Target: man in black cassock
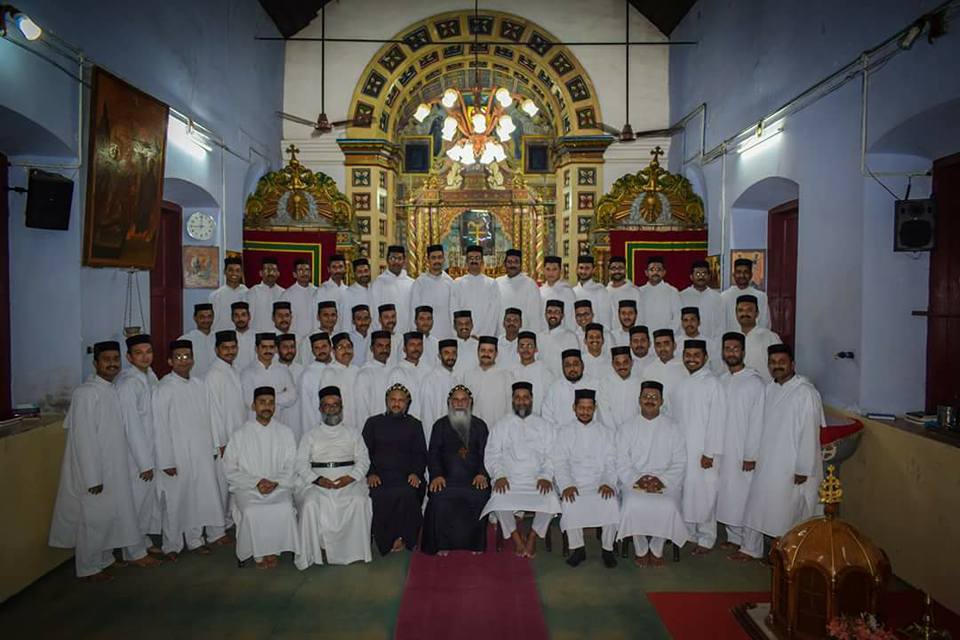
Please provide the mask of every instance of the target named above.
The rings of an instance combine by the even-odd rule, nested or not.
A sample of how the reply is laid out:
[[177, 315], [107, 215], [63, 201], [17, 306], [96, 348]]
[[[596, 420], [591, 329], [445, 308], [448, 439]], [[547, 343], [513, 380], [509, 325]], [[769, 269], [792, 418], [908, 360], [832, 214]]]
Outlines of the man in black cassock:
[[381, 554], [415, 548], [422, 522], [421, 509], [425, 487], [424, 475], [427, 459], [426, 444], [420, 420], [406, 414], [412, 397], [404, 385], [394, 384], [386, 392], [386, 412], [369, 418], [366, 422], [362, 434], [371, 459], [367, 479], [373, 510], [372, 530], [376, 545]]
[[489, 480], [484, 464], [484, 455], [489, 431], [484, 421], [472, 415], [472, 395], [469, 388], [458, 384], [450, 392], [448, 398], [449, 414], [434, 423], [428, 453], [428, 466], [430, 473], [430, 494], [424, 518], [424, 527], [421, 548], [424, 553], [445, 555], [451, 550], [463, 549], [479, 553], [486, 549], [486, 519], [481, 520], [480, 515], [490, 495]]

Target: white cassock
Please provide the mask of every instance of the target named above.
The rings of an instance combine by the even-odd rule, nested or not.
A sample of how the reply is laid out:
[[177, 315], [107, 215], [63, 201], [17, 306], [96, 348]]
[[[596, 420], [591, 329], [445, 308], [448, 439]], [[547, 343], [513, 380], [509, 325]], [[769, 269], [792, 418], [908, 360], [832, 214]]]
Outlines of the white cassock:
[[625, 380], [618, 373], [611, 368], [610, 372], [600, 379], [596, 403], [602, 422], [616, 429], [626, 422], [632, 420], [640, 413], [639, 400], [641, 380], [633, 368]]
[[357, 402], [359, 413], [358, 427], [361, 432], [367, 420], [372, 416], [382, 414], [386, 409], [385, 399], [388, 377], [393, 368], [376, 360], [370, 360], [359, 370], [356, 381], [356, 385], [358, 393]]
[[192, 348], [194, 364], [190, 375], [202, 377], [208, 371], [210, 367], [217, 358], [215, 350], [215, 333], [211, 330], [210, 334], [205, 334], [196, 328], [179, 337], [180, 340], [190, 340], [192, 344]]
[[678, 336], [675, 351], [675, 358], [682, 361], [685, 340], [702, 340], [706, 342], [707, 352], [708, 358], [707, 365], [712, 372], [719, 377], [727, 372], [727, 367], [723, 360], [722, 353], [721, 338], [707, 335], [705, 335], [702, 331], [693, 336], [689, 336], [684, 333]]
[[[312, 343], [309, 337], [320, 330], [312, 330], [309, 334], [298, 341], [295, 360], [306, 368], [311, 362], [315, 361], [315, 357], [313, 353]], [[329, 337], [333, 337], [328, 332]]]
[[[688, 532], [681, 513], [681, 502], [686, 464], [686, 443], [675, 422], [668, 417], [661, 415], [649, 420], [638, 414], [619, 428], [616, 442], [618, 471], [622, 501], [618, 535], [620, 540], [633, 536], [635, 555], [644, 556], [649, 548], [657, 558], [662, 556], [663, 543], [667, 538], [680, 548], [688, 541]], [[649, 493], [633, 486], [644, 475], [656, 477], [664, 486], [660, 493]], [[645, 536], [652, 536], [649, 542]]]
[[370, 309], [375, 327], [380, 328], [377, 308], [381, 305], [391, 303], [396, 306], [397, 320], [395, 332], [401, 335], [413, 327], [413, 320], [410, 306], [411, 292], [414, 281], [403, 268], [400, 275], [394, 275], [391, 271], [387, 270], [380, 274], [373, 282], [370, 287], [372, 305]]
[[363, 366], [368, 360], [372, 359], [371, 352], [370, 336], [368, 331], [367, 335], [360, 334], [355, 327], [348, 333], [354, 348], [354, 356], [351, 364], [359, 368]]
[[423, 364], [432, 368], [442, 366], [438, 358], [439, 354], [439, 340], [432, 334], [423, 336], [423, 349], [420, 361]]
[[638, 309], [638, 317], [637, 324], [647, 325], [651, 334], [658, 329], [667, 328], [672, 329], [676, 332], [681, 328], [681, 305], [679, 293], [675, 287], [666, 281], [661, 281], [658, 285], [646, 284], [640, 287], [642, 305]]
[[319, 410], [318, 390], [330, 386], [335, 386], [340, 389], [344, 423], [360, 430], [359, 411], [356, 382], [360, 369], [352, 365], [346, 366], [334, 360], [323, 368], [319, 378], [319, 383], [316, 389], [310, 389], [311, 395], [302, 394], [301, 399], [301, 416], [304, 416], [301, 426], [304, 434], [321, 423], [322, 419]]
[[[688, 526], [689, 532], [700, 547], [711, 548], [716, 541], [716, 506], [719, 487], [719, 463], [722, 456], [726, 416], [726, 401], [720, 381], [704, 366], [690, 375], [681, 384], [679, 392], [675, 397], [673, 415], [685, 439], [687, 455], [682, 506], [683, 517]], [[701, 456], [713, 458], [713, 466], [708, 469], [701, 468]]]
[[620, 520], [619, 505], [616, 496], [606, 499], [602, 498], [598, 490], [600, 486], [605, 484], [615, 489], [617, 485], [616, 452], [612, 429], [595, 419], [585, 425], [575, 418], [564, 425], [556, 435], [553, 456], [557, 489], [561, 492], [571, 486], [577, 487], [578, 493], [574, 502], [561, 501], [562, 511], [560, 527], [567, 535], [570, 549], [576, 549], [583, 546], [583, 527], [602, 527], [602, 548], [611, 551], [616, 534], [616, 527]]
[[[604, 326], [603, 337], [603, 343], [602, 347], [604, 351], [608, 351], [612, 347], [617, 345], [616, 341], [613, 335], [606, 326]], [[581, 350], [586, 351], [585, 332], [579, 325], [575, 331], [576, 337], [577, 335], [578, 346]]]
[[[214, 445], [218, 448], [227, 446], [233, 435], [247, 420], [252, 400], [245, 402], [242, 384], [236, 368], [218, 357], [204, 377], [203, 381], [207, 391]], [[217, 464], [217, 476], [226, 527], [232, 524], [229, 502], [229, 488], [223, 461], [218, 455]]]
[[[195, 549], [203, 544], [202, 529], [208, 527], [208, 538], [212, 537], [210, 529], [219, 530], [224, 526], [224, 513], [217, 479], [216, 462], [214, 457], [217, 453], [213, 437], [211, 417], [206, 385], [197, 377], [185, 379], [172, 371], [161, 379], [153, 398], [154, 422], [160, 497], [162, 507], [163, 553], [178, 552], [183, 548], [184, 535], [188, 549]], [[176, 476], [169, 476], [161, 470], [175, 468]]]
[[432, 428], [436, 421], [448, 414], [448, 398], [450, 390], [461, 382], [461, 375], [442, 366], [432, 368], [424, 379], [420, 411], [423, 415], [419, 416], [423, 427], [426, 442], [429, 442], [432, 432]]
[[411, 395], [411, 401], [407, 413], [419, 419], [422, 418], [422, 410], [425, 393], [424, 380], [433, 368], [426, 364], [422, 358], [416, 364], [405, 359], [398, 364], [390, 368], [386, 381], [386, 388], [398, 383], [407, 388]]
[[477, 336], [494, 336], [498, 334], [503, 315], [503, 306], [500, 299], [500, 289], [495, 280], [484, 274], [473, 275], [466, 272], [454, 282], [454, 294], [453, 299], [454, 311], [470, 309], [474, 326], [473, 334]]
[[280, 300], [285, 289], [278, 285], [269, 287], [262, 282], [248, 289], [247, 298], [251, 318], [250, 325], [253, 332], [274, 332], [274, 324], [272, 318], [273, 303]]
[[[304, 435], [297, 452], [298, 489], [296, 495], [300, 518], [301, 552], [295, 557], [295, 565], [302, 570], [314, 564], [323, 564], [322, 551], [325, 551], [328, 564], [347, 564], [357, 561], [371, 562], [372, 558], [371, 545], [372, 506], [365, 477], [369, 468], [369, 456], [358, 425], [346, 427], [342, 424], [337, 426], [322, 425], [314, 427]], [[334, 481], [347, 474], [356, 481], [338, 489], [322, 488], [312, 483], [322, 476]], [[339, 466], [313, 466], [313, 464], [350, 463]]]
[[622, 300], [631, 300], [635, 302], [638, 315], [636, 324], [641, 324], [639, 314], [642, 310], [640, 289], [633, 283], [625, 280], [621, 287], [616, 287], [611, 283], [605, 286], [609, 296], [610, 322], [610, 326], [606, 328], [613, 330], [620, 328], [619, 315], [619, 302]]
[[689, 377], [689, 373], [679, 359], [675, 357], [664, 364], [657, 356], [643, 369], [641, 376], [641, 382], [649, 380], [660, 382], [663, 386], [663, 401], [662, 412], [676, 419], [677, 416], [673, 407], [678, 401], [677, 399], [681, 383]]
[[[142, 534], [159, 534], [161, 530], [160, 525], [160, 511], [157, 493], [158, 475], [161, 471], [156, 468], [155, 443], [152, 409], [152, 395], [158, 383], [158, 379], [151, 368], [145, 373], [132, 366], [121, 372], [115, 382], [119, 394], [127, 441], [130, 449], [130, 479], [139, 526]], [[146, 482], [140, 478], [140, 474], [149, 470], [154, 470], [154, 479]], [[146, 546], [153, 546], [153, 542], [145, 537]]]
[[630, 346], [630, 338], [629, 329], [624, 330], [618, 321], [615, 326], [610, 331], [614, 343], [609, 346]]
[[[224, 465], [232, 499], [233, 518], [236, 523], [236, 555], [239, 560], [262, 558], [269, 555], [278, 555], [286, 551], [299, 552], [299, 534], [293, 500], [293, 494], [297, 448], [293, 432], [285, 425], [273, 419], [265, 426], [254, 420], [249, 420], [235, 433], [225, 452]], [[256, 485], [263, 478], [279, 484], [270, 494], [262, 495]]]
[[457, 338], [457, 358], [453, 371], [462, 377], [465, 372], [479, 365], [478, 352], [479, 341], [472, 336], [465, 340]]
[[746, 336], [744, 354], [744, 364], [758, 372], [767, 384], [773, 380], [769, 371], [768, 362], [768, 347], [782, 342], [781, 338], [774, 331], [757, 326], [752, 329]]
[[758, 309], [757, 326], [768, 329], [770, 328], [770, 314], [768, 300], [766, 293], [750, 285], [742, 289], [733, 284], [721, 294], [722, 307], [724, 316], [724, 331], [741, 331], [736, 315], [736, 299], [743, 295], [751, 295], [756, 296]]
[[507, 478], [510, 487], [503, 494], [493, 491], [480, 517], [497, 511], [504, 538], [509, 538], [516, 527], [513, 513], [517, 511], [527, 511], [536, 513], [533, 528], [540, 537], [544, 537], [552, 516], [561, 512], [561, 506], [553, 487], [545, 496], [538, 491], [537, 483], [540, 479], [551, 481], [555, 475], [551, 456], [555, 430], [536, 414], [521, 418], [511, 411], [509, 415], [503, 417], [490, 430], [484, 454], [484, 463], [493, 484], [498, 478]]
[[234, 289], [225, 284], [209, 294], [209, 302], [212, 303], [214, 312], [214, 322], [212, 330], [214, 332], [222, 330], [234, 329], [234, 325], [232, 321], [232, 312], [231, 305], [236, 302], [246, 302], [248, 298], [248, 289], [245, 285], [241, 284]]
[[430, 334], [438, 339], [445, 339], [454, 337], [452, 314], [454, 310], [452, 306], [453, 302], [454, 280], [445, 272], [441, 271], [441, 275], [435, 276], [427, 270], [418, 276], [411, 287], [410, 298], [410, 318], [415, 319], [415, 309], [420, 306], [430, 306], [433, 310], [433, 327]]
[[510, 368], [519, 363], [519, 356], [517, 350], [518, 339], [509, 340], [505, 335], [500, 335], [498, 342], [497, 364], [504, 368]]
[[738, 545], [742, 543], [742, 526], [745, 507], [755, 471], [743, 471], [743, 461], [757, 461], [763, 427], [763, 416], [765, 385], [761, 376], [753, 369], [746, 367], [735, 373], [725, 373], [720, 379], [726, 398], [727, 417], [723, 448], [724, 453], [719, 460], [719, 472], [720, 486], [717, 507], [717, 520], [726, 525], [728, 542]]
[[562, 326], [570, 330], [576, 329], [574, 310], [574, 305], [577, 299], [573, 289], [567, 281], [561, 279], [551, 285], [546, 282], [540, 285], [540, 317], [544, 319], [544, 331], [546, 328], [545, 315], [546, 303], [550, 300], [559, 300], [564, 302], [564, 318]]
[[[114, 563], [113, 549], [124, 546], [126, 560], [138, 559], [145, 554], [144, 539], [139, 526], [130, 477], [131, 462], [120, 399], [115, 385], [93, 374], [89, 379], [74, 390], [69, 410], [63, 424], [68, 434], [61, 470], [60, 481], [49, 536], [49, 546], [76, 549], [76, 572], [78, 577], [91, 576]], [[89, 493], [89, 489], [101, 485], [103, 490], [97, 495]]]
[[233, 364], [234, 367], [238, 372], [243, 370], [256, 359], [255, 340], [255, 330], [248, 329], [244, 332], [237, 331], [237, 354]]
[[512, 278], [504, 274], [495, 279], [500, 293], [500, 302], [503, 309], [512, 308], [520, 309], [522, 313], [521, 330], [526, 330], [538, 333], [546, 328], [539, 288], [534, 280], [524, 273], [520, 273]]
[[597, 391], [599, 382], [593, 378], [583, 375], [580, 380], [574, 383], [561, 376], [547, 389], [542, 407], [542, 417], [555, 427], [559, 428], [568, 423], [574, 418], [573, 408], [575, 397], [575, 391], [581, 389], [591, 389]]
[[[316, 303], [328, 301], [333, 301], [336, 305], [338, 316], [337, 324], [334, 330], [337, 332], [344, 331], [352, 325], [351, 317], [351, 313], [349, 309], [345, 310], [342, 300], [342, 294], [347, 288], [346, 284], [337, 284], [331, 278], [322, 283], [317, 289], [316, 298]], [[315, 303], [314, 310], [315, 316], [317, 312], [317, 306]]]
[[[280, 300], [289, 302], [291, 306], [292, 320], [290, 331], [300, 339], [309, 336], [312, 327], [316, 324], [317, 314], [317, 287], [311, 283], [304, 287], [297, 282], [295, 282], [281, 293]], [[275, 331], [275, 329], [267, 329], [264, 331]], [[274, 325], [271, 318], [270, 326]], [[270, 311], [272, 319], [272, 306]]]
[[719, 338], [726, 329], [726, 322], [721, 294], [717, 290], [707, 287], [701, 292], [692, 285], [680, 291], [681, 307], [697, 307], [700, 315], [700, 333], [713, 338]]
[[[301, 415], [300, 424], [303, 430], [299, 437], [302, 441], [302, 435], [320, 423], [321, 418], [319, 410], [319, 390], [325, 386], [322, 382], [324, 371], [336, 361], [332, 360], [329, 365], [315, 360], [306, 366], [300, 378], [300, 383], [298, 389], [298, 394], [301, 399], [300, 406]], [[355, 388], [350, 392], [356, 392]], [[345, 391], [341, 389], [341, 395]], [[346, 414], [346, 404], [344, 410]]]
[[[298, 398], [298, 390], [290, 370], [288, 367], [279, 362], [279, 358], [274, 358], [269, 367], [265, 367], [258, 359], [241, 372], [240, 376], [243, 389], [243, 397], [251, 399], [248, 408], [248, 419], [254, 419], [255, 415], [252, 406], [255, 389], [262, 386], [272, 387], [275, 392], [275, 407], [276, 415], [282, 415], [284, 410], [294, 407]], [[295, 438], [299, 438], [301, 434], [294, 433]]]
[[537, 415], [542, 415], [542, 407], [547, 391], [556, 379], [544, 362], [536, 360], [527, 366], [519, 362], [510, 368], [514, 381], [522, 381], [531, 383], [533, 399], [532, 412]]
[[370, 289], [355, 282], [340, 292], [340, 298], [342, 305], [345, 310], [345, 325], [352, 326], [352, 310], [355, 306], [362, 305], [367, 305], [372, 317], [376, 320], [377, 314], [377, 309], [372, 304], [372, 299]]
[[572, 288], [577, 300], [589, 300], [594, 313], [594, 322], [601, 324], [606, 328], [613, 326], [613, 322], [619, 323], [611, 312], [611, 297], [605, 286], [598, 282], [591, 280], [586, 283], [579, 283]]
[[[818, 511], [818, 489], [822, 476], [822, 459], [819, 440], [820, 430], [825, 424], [820, 394], [805, 376], [795, 375], [783, 385], [773, 382], [767, 384], [764, 401], [764, 423], [754, 480], [751, 485], [744, 517], [744, 525], [751, 530], [771, 536], [781, 536], [797, 523], [814, 516]], [[759, 557], [760, 553], [750, 549], [746, 539], [743, 552]], [[806, 481], [801, 485], [794, 484], [794, 475], [807, 476]], [[762, 537], [758, 544], [762, 552]]]
[[584, 375], [600, 380], [606, 378], [609, 373], [613, 372], [612, 365], [612, 359], [606, 341], [599, 355], [595, 356], [590, 353], [585, 347], [582, 348], [581, 353], [584, 369]]
[[299, 393], [300, 383], [303, 373], [305, 370], [305, 366], [297, 362], [293, 362], [289, 364], [280, 363], [278, 358], [277, 363], [287, 368], [293, 383], [293, 388], [296, 395], [294, 403], [281, 411], [277, 411], [276, 416], [281, 423], [289, 427], [293, 432], [297, 441], [305, 430], [301, 421], [301, 397]]
[[562, 325], [553, 329], [539, 333], [537, 337], [538, 354], [537, 359], [545, 363], [547, 367], [554, 376], [558, 378], [563, 377], [562, 356], [563, 351], [570, 349], [581, 349], [576, 332]]
[[402, 332], [396, 331], [391, 336], [391, 349], [388, 361], [388, 366], [395, 366], [405, 359], [404, 339]]
[[639, 358], [631, 351], [633, 362], [633, 371], [637, 373], [641, 378], [641, 382], [647, 378], [643, 377], [647, 366], [651, 364], [658, 359], [653, 349], [650, 349], [645, 357]]
[[513, 376], [509, 369], [494, 365], [487, 369], [477, 367], [466, 372], [463, 376], [463, 384], [469, 388], [473, 397], [473, 416], [483, 420], [489, 428], [505, 416], [512, 412], [512, 390]]

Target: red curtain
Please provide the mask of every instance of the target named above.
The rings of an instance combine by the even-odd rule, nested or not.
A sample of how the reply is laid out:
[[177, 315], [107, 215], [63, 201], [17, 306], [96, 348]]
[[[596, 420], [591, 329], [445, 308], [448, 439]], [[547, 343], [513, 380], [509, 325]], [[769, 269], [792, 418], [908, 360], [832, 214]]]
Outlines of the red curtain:
[[278, 281], [281, 286], [288, 287], [294, 283], [294, 261], [300, 258], [308, 259], [312, 267], [313, 283], [318, 285], [328, 277], [327, 264], [329, 257], [336, 252], [336, 233], [331, 231], [327, 232], [311, 231], [266, 231], [244, 230], [243, 236], [244, 270], [245, 283], [250, 287], [260, 281], [259, 273], [261, 260], [264, 256], [272, 256], [277, 259], [280, 276]]
[[689, 276], [691, 263], [695, 260], [707, 258], [707, 232], [705, 228], [698, 230], [668, 231], [610, 231], [610, 256], [622, 256], [626, 257], [627, 277], [638, 285], [646, 284], [645, 270], [648, 257], [652, 255], [659, 255], [664, 258], [666, 271], [666, 281], [679, 289], [686, 288], [690, 283]]

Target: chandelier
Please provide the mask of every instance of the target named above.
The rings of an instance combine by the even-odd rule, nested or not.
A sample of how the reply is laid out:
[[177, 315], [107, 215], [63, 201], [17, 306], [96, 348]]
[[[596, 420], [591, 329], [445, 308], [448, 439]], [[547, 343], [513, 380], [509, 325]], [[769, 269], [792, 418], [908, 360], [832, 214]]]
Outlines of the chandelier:
[[534, 117], [540, 111], [532, 100], [512, 93], [504, 87], [485, 89], [474, 87], [471, 92], [472, 101], [469, 105], [460, 91], [454, 88], [447, 88], [440, 98], [419, 105], [413, 116], [418, 123], [422, 123], [432, 111], [432, 106], [438, 103], [446, 110], [447, 115], [443, 122], [441, 134], [443, 140], [454, 143], [446, 152], [449, 159], [464, 165], [471, 165], [479, 161], [483, 165], [505, 160], [507, 156], [501, 143], [509, 141], [516, 126], [507, 110], [515, 105], [530, 117]]

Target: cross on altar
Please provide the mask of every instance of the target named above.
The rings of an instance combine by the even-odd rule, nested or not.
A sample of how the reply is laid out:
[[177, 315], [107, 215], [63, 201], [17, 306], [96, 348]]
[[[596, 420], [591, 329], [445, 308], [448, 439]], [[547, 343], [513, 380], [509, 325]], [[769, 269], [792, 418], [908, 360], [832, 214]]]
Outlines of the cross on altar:
[[292, 143], [287, 147], [286, 152], [290, 154], [292, 160], [296, 160], [296, 155], [300, 150]]
[[659, 145], [649, 152], [654, 157], [654, 161], [658, 161], [659, 156], [665, 155], [662, 149]]

